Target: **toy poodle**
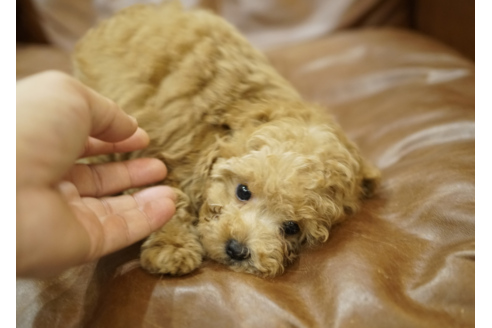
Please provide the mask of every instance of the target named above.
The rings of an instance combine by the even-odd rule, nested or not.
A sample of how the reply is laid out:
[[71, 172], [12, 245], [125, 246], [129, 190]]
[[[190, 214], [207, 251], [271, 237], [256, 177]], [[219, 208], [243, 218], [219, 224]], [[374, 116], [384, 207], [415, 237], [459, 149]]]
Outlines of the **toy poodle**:
[[322, 243], [328, 239], [331, 226], [356, 212], [362, 198], [370, 196], [378, 184], [379, 171], [364, 160], [355, 146], [321, 107], [305, 102], [289, 83], [272, 68], [264, 55], [251, 46], [230, 24], [212, 13], [202, 10], [184, 11], [178, 1], [162, 5], [137, 5], [125, 9], [87, 33], [78, 44], [73, 56], [75, 75], [84, 83], [114, 101], [137, 120], [150, 136], [150, 146], [144, 150], [104, 157], [98, 160], [125, 160], [140, 157], [160, 158], [168, 167], [168, 176], [162, 183], [173, 187], [178, 195], [175, 215], [168, 223], [148, 237], [142, 246], [141, 265], [151, 273], [182, 275], [197, 269], [205, 257], [221, 263], [236, 271], [271, 277], [281, 274], [304, 247]]

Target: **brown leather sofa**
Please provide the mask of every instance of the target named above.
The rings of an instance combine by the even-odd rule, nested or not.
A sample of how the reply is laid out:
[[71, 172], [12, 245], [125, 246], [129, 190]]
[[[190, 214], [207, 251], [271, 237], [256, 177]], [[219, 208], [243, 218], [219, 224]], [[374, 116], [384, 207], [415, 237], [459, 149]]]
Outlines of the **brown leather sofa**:
[[[17, 327], [378, 327], [473, 327], [475, 322], [475, 221], [474, 64], [454, 50], [423, 35], [409, 30], [365, 27], [336, 33], [324, 38], [271, 51], [267, 54], [280, 72], [290, 80], [307, 99], [321, 104], [333, 114], [366, 156], [382, 170], [382, 185], [376, 197], [365, 202], [361, 213], [333, 228], [329, 241], [322, 246], [308, 250], [279, 278], [267, 279], [233, 272], [214, 262], [205, 262], [199, 270], [183, 277], [153, 276], [143, 271], [138, 264], [139, 244], [135, 245], [86, 265], [72, 269], [52, 280], [17, 280]], [[31, 60], [28, 64], [42, 65]]]

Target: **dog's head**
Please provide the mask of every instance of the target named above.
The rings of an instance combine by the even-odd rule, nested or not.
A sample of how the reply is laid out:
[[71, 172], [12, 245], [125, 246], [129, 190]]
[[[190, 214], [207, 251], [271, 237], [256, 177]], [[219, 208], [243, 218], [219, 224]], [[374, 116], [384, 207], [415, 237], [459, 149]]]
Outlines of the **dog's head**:
[[237, 271], [253, 273], [265, 276], [274, 276], [283, 272], [285, 266], [295, 258], [303, 245], [313, 245], [328, 240], [330, 226], [357, 210], [361, 198], [370, 194], [376, 186], [379, 173], [364, 162], [353, 144], [346, 140], [336, 126], [326, 125], [306, 125], [294, 120], [285, 120], [264, 124], [254, 130], [235, 136], [225, 147], [228, 155], [217, 159], [211, 170], [204, 201], [200, 211], [199, 230], [203, 245], [209, 257], [228, 266]]

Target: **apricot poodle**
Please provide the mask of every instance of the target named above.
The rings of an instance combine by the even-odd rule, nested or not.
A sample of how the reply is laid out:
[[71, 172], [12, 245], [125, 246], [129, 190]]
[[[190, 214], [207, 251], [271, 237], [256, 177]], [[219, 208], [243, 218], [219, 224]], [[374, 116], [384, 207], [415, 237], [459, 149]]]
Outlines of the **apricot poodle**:
[[200, 10], [184, 11], [177, 1], [166, 5], [139, 5], [128, 8], [93, 29], [78, 43], [74, 56], [75, 74], [82, 82], [115, 101], [127, 112], [138, 119], [139, 125], [149, 133], [151, 140], [148, 149], [107, 157], [101, 160], [123, 160], [140, 157], [152, 157], [160, 159], [167, 165], [169, 173], [162, 183], [174, 187], [178, 195], [176, 214], [165, 226], [151, 235], [142, 246], [141, 265], [150, 272], [182, 275], [195, 270], [206, 257], [224, 264], [236, 271], [272, 277], [282, 273], [303, 247], [326, 242], [331, 226], [357, 211], [362, 198], [370, 195], [377, 186], [379, 171], [361, 158], [358, 150], [322, 108], [304, 101], [291, 85], [272, 68], [263, 54], [256, 50], [229, 24], [212, 13]]

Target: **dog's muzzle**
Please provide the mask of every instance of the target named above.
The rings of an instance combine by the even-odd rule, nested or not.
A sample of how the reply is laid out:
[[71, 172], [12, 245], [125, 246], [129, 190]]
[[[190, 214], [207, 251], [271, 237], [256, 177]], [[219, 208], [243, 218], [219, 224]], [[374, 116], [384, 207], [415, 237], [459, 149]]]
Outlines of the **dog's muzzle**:
[[231, 259], [241, 261], [246, 259], [250, 257], [250, 252], [248, 248], [244, 245], [240, 243], [236, 240], [235, 239], [231, 239], [226, 242], [226, 246], [225, 247], [226, 253]]

